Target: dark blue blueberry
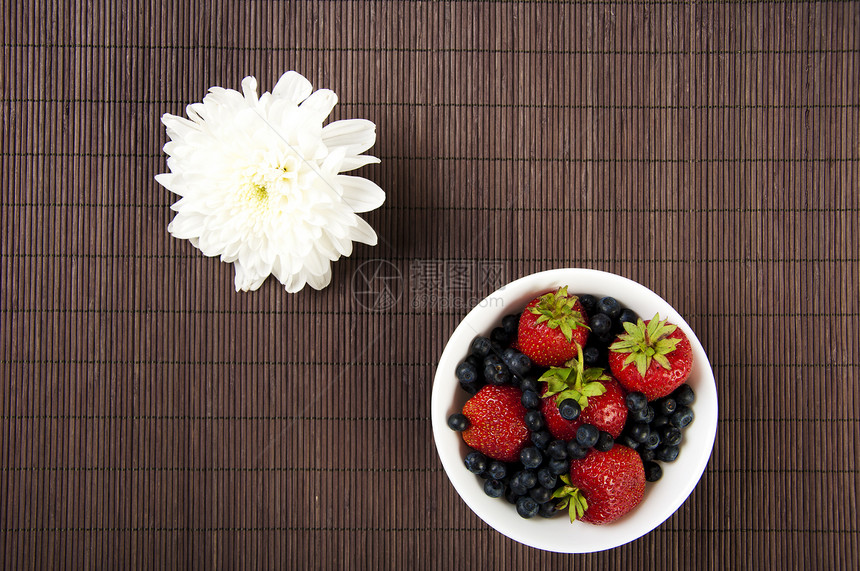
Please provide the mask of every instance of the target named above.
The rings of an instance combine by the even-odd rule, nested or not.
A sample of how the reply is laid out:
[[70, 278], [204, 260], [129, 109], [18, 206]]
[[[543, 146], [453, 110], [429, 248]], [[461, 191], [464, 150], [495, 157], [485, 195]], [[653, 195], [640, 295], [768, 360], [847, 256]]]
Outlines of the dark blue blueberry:
[[639, 447], [640, 443], [636, 440], [626, 433], [622, 433], [617, 441], [618, 443], [633, 449], [637, 449]]
[[528, 356], [522, 353], [517, 352], [507, 363], [509, 368], [515, 375], [524, 376], [531, 370], [532, 362]]
[[577, 443], [575, 439], [568, 441], [566, 446], [568, 457], [572, 459], [580, 459], [585, 457], [588, 453], [588, 449], [583, 447]]
[[596, 310], [597, 302], [597, 298], [590, 294], [582, 294], [578, 296], [581, 304], [588, 315], [592, 315]]
[[643, 463], [649, 461], [654, 461], [656, 458], [656, 454], [654, 449], [640, 448], [638, 452]]
[[483, 370], [483, 358], [478, 357], [473, 354], [469, 354], [466, 358], [464, 362], [471, 364], [475, 368], [476, 372]]
[[537, 447], [542, 450], [546, 449], [546, 448], [553, 439], [553, 437], [551, 433], [545, 430], [542, 430], [538, 432], [532, 432], [530, 436], [532, 443]]
[[680, 429], [684, 429], [694, 421], [694, 415], [692, 409], [685, 406], [679, 406], [675, 413], [670, 418], [670, 424]]
[[515, 474], [512, 479], [511, 484], [516, 484], [527, 490], [533, 488], [537, 483], [537, 477], [534, 471], [528, 470], [523, 470]]
[[653, 450], [657, 448], [661, 444], [662, 440], [658, 432], [652, 429], [647, 439], [643, 444], [645, 449], [649, 450]]
[[538, 377], [534, 375], [529, 375], [524, 377], [522, 381], [521, 386], [522, 390], [531, 390], [536, 392], [538, 387], [538, 383], [537, 379]]
[[459, 432], [466, 430], [469, 426], [469, 422], [467, 417], [461, 413], [456, 413], [449, 416], [447, 422], [448, 426], [453, 430]]
[[510, 494], [506, 494], [506, 499], [512, 503], [516, 503], [516, 500], [520, 497], [525, 495], [528, 493], [528, 489], [523, 486], [518, 482], [511, 481], [508, 488]]
[[659, 480], [662, 476], [662, 469], [658, 463], [652, 461], [644, 462], [645, 479], [649, 482], [655, 482]]
[[507, 333], [503, 327], [496, 327], [491, 331], [490, 338], [491, 342], [497, 343], [501, 347], [507, 346], [510, 342], [513, 337]]
[[567, 459], [567, 454], [566, 443], [562, 440], [554, 440], [548, 445], [547, 450], [547, 454], [551, 457], [555, 459], [563, 460]]
[[530, 431], [535, 432], [542, 430], [545, 425], [544, 419], [542, 413], [538, 410], [529, 410], [524, 417], [524, 421], [526, 426]]
[[591, 448], [596, 444], [599, 438], [599, 430], [593, 425], [586, 423], [578, 427], [576, 435], [576, 440], [579, 445], [585, 448]]
[[477, 370], [471, 363], [463, 362], [458, 365], [456, 369], [456, 377], [462, 384], [475, 382], [477, 379]]
[[541, 468], [537, 473], [538, 481], [540, 485], [546, 488], [553, 490], [556, 486], [558, 482], [557, 475], [553, 474], [548, 468]]
[[536, 516], [539, 510], [539, 505], [535, 500], [528, 496], [522, 496], [517, 500], [516, 505], [517, 513], [522, 517], [527, 519]]
[[512, 338], [517, 335], [519, 326], [520, 316], [519, 314], [511, 314], [505, 316], [502, 320], [502, 326], [506, 333]]
[[593, 333], [598, 336], [611, 333], [612, 329], [612, 319], [603, 313], [596, 313], [591, 319], [589, 325]]
[[656, 456], [657, 460], [664, 462], [672, 462], [676, 460], [679, 454], [679, 447], [677, 446], [662, 445], [656, 449]]
[[619, 317], [622, 311], [622, 306], [615, 298], [607, 296], [600, 299], [597, 304], [597, 311], [613, 319]]
[[526, 447], [519, 453], [520, 460], [524, 467], [529, 469], [538, 467], [543, 460], [543, 456], [537, 447]]
[[470, 347], [471, 353], [477, 357], [482, 359], [491, 353], [492, 349], [490, 339], [483, 337], [478, 336], [474, 339]]
[[481, 474], [487, 469], [487, 459], [481, 452], [473, 451], [466, 455], [464, 462], [467, 469], [474, 474]]
[[460, 383], [461, 389], [471, 395], [475, 395], [480, 389], [482, 384], [476, 381], [471, 383]]
[[636, 412], [644, 410], [647, 407], [648, 403], [647, 399], [643, 393], [636, 391], [626, 394], [625, 401], [627, 407], [630, 412]]
[[592, 367], [597, 365], [601, 363], [602, 358], [602, 354], [601, 350], [597, 347], [592, 345], [588, 345], [583, 351], [583, 359], [586, 366]]
[[679, 446], [682, 440], [682, 434], [681, 430], [675, 427], [671, 426], [667, 426], [662, 429], [661, 436], [662, 443], [666, 445], [673, 446]]
[[654, 418], [650, 424], [652, 431], [663, 427], [669, 423], [669, 418], [665, 416], [660, 414], [656, 414]]
[[510, 383], [512, 378], [510, 372], [506, 369], [501, 370], [495, 370], [491, 374], [487, 376], [487, 380], [492, 384], [497, 386], [504, 385]]
[[687, 384], [683, 384], [674, 391], [672, 395], [678, 405], [690, 407], [695, 401], [695, 394], [692, 388]]
[[661, 414], [666, 416], [670, 416], [676, 411], [677, 407], [677, 403], [672, 397], [667, 397], [660, 400], [656, 403], [656, 413]]
[[504, 366], [503, 361], [500, 356], [494, 353], [491, 353], [484, 357], [483, 363], [485, 367], [496, 367], [500, 365]]
[[629, 435], [633, 438], [640, 443], [644, 443], [648, 438], [650, 434], [650, 428], [648, 424], [644, 423], [635, 423], [627, 429]]
[[541, 404], [541, 399], [534, 390], [529, 389], [525, 389], [522, 395], [521, 402], [525, 408], [530, 409], [536, 409], [540, 408]]
[[559, 413], [563, 419], [570, 421], [576, 420], [579, 416], [581, 412], [581, 408], [576, 400], [569, 398], [561, 402], [558, 407]]
[[641, 422], [646, 424], [650, 424], [653, 420], [656, 414], [654, 409], [650, 404], [643, 409], [638, 411], [632, 412], [628, 415], [628, 419], [634, 422]]
[[636, 313], [630, 309], [625, 308], [621, 312], [618, 317], [617, 321], [621, 324], [629, 322], [634, 324], [638, 322], [638, 317]]
[[610, 433], [604, 431], [601, 431], [597, 442], [594, 446], [596, 450], [603, 452], [608, 452], [613, 447], [614, 443], [614, 439]]
[[548, 465], [549, 470], [554, 474], [559, 475], [569, 472], [570, 468], [570, 462], [566, 460], [551, 459]]
[[489, 496], [493, 498], [501, 497], [503, 493], [505, 488], [504, 484], [498, 480], [494, 479], [489, 479], [485, 481], [483, 489], [485, 493]]
[[547, 488], [542, 486], [536, 486], [529, 491], [529, 496], [533, 499], [540, 504], [544, 503], [548, 501], [552, 498], [553, 490]]
[[615, 340], [616, 336], [615, 332], [609, 331], [611, 332], [596, 335], [596, 341], [605, 346], [609, 346]]
[[489, 477], [498, 480], [504, 479], [507, 475], [507, 466], [505, 463], [498, 461], [491, 461], [487, 469], [487, 473]]
[[538, 516], [545, 518], [550, 518], [556, 515], [558, 512], [555, 505], [555, 501], [549, 501], [540, 505]]

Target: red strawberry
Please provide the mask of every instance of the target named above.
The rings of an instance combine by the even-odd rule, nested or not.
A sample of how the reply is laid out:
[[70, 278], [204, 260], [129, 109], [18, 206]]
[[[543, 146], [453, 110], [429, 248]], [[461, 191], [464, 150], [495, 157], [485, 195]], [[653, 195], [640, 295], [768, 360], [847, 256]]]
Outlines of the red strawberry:
[[576, 355], [577, 347], [584, 346], [589, 332], [587, 315], [578, 297], [567, 293], [567, 287], [563, 287], [556, 291], [545, 294], [531, 301], [521, 315], [519, 324], [517, 344], [520, 350], [531, 358], [532, 362], [541, 366], [561, 366]]
[[644, 495], [645, 485], [645, 476], [642, 460], [637, 452], [625, 446], [616, 444], [607, 452], [602, 452], [592, 449], [584, 459], [571, 460], [570, 477], [561, 476], [565, 485], [554, 492], [553, 497], [563, 498], [558, 508], [568, 507], [572, 521], [576, 519], [598, 525], [612, 522], [628, 513], [640, 503]]
[[580, 416], [574, 420], [567, 420], [562, 417], [558, 409], [560, 401], [556, 395], [545, 397], [542, 404], [542, 412], [548, 428], [556, 439], [569, 440], [575, 438], [577, 429], [584, 423], [592, 424], [600, 430], [610, 433], [614, 438], [618, 438], [625, 424], [628, 411], [625, 402], [625, 392], [617, 382], [606, 375], [600, 382], [605, 387], [605, 392], [597, 396], [588, 397], [586, 406], [582, 408]]
[[489, 457], [500, 461], [511, 462], [518, 461], [520, 453], [529, 439], [529, 431], [524, 422], [524, 417], [527, 411], [521, 402], [522, 393], [518, 388], [511, 386], [487, 385], [465, 403], [463, 413], [469, 420], [469, 428], [462, 432], [462, 437], [467, 445]]
[[692, 348], [688, 339], [681, 329], [665, 320], [661, 321], [658, 314], [646, 323], [640, 318], [636, 324], [624, 323], [626, 333], [619, 335], [615, 342], [610, 346], [609, 363], [613, 374], [628, 391], [638, 391], [643, 393], [649, 401], [667, 396], [675, 389], [686, 381], [692, 368]]

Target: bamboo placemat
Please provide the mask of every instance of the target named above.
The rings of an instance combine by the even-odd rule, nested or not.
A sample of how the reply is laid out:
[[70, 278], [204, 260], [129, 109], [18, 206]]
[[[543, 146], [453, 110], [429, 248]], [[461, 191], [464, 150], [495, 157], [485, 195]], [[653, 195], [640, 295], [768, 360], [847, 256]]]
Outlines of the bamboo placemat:
[[[2, 18], [2, 244], [0, 252], [0, 567], [342, 567], [549, 569], [558, 566], [605, 568], [858, 568], [858, 506], [858, 294], [860, 6], [846, 2], [343, 2], [67, 2], [5, 3]], [[574, 557], [537, 551], [504, 538], [472, 514], [447, 481], [433, 447], [428, 408], [434, 368], [447, 337], [474, 301], [508, 280], [539, 270], [572, 266], [617, 272], [656, 290], [684, 315], [700, 337], [713, 363], [722, 404], [715, 453], [697, 489], [672, 518], [640, 540], [608, 552]], [[237, 89], [243, 76], [255, 75], [265, 91], [289, 68], [340, 95], [333, 118], [364, 117], [378, 124], [377, 164], [360, 171], [388, 191], [385, 206], [365, 216], [381, 240], [336, 263], [330, 288], [289, 295], [271, 278], [257, 293], [234, 293], [232, 268], [167, 235], [173, 197], [152, 179], [165, 169], [163, 113], [181, 114], [214, 84]], [[360, 279], [376, 270], [391, 278], [391, 297], [365, 296]]]

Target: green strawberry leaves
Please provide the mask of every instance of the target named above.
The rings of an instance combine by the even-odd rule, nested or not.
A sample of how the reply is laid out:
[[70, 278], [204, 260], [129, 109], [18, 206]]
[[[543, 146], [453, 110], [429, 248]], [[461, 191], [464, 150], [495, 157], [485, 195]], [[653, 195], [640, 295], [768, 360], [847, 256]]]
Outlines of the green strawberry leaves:
[[556, 396], [556, 403], [560, 404], [567, 399], [574, 399], [583, 411], [588, 405], [588, 398], [599, 396], [606, 392], [606, 387], [600, 381], [610, 379], [601, 368], [593, 368], [585, 369], [582, 347], [578, 347], [577, 359], [569, 361], [566, 368], [552, 367], [541, 376], [539, 380], [547, 383], [547, 390], [543, 396]]
[[561, 500], [556, 505], [557, 509], [562, 510], [567, 508], [568, 510], [571, 523], [583, 516], [588, 507], [587, 501], [579, 489], [573, 486], [568, 475], [561, 475], [560, 478], [565, 485], [559, 488], [554, 491], [552, 497]]
[[667, 337], [677, 329], [677, 325], [669, 324], [667, 318], [661, 321], [657, 313], [647, 324], [640, 318], [636, 324], [625, 322], [624, 326], [626, 333], [620, 335], [618, 340], [610, 346], [610, 350], [621, 353], [629, 353], [624, 362], [624, 366], [634, 363], [640, 375], [644, 377], [653, 360], [666, 369], [672, 368], [667, 355], [674, 351], [680, 339]]
[[569, 296], [567, 292], [567, 285], [554, 292], [550, 292], [541, 296], [538, 303], [529, 309], [532, 313], [538, 315], [537, 324], [545, 323], [551, 329], [559, 329], [567, 341], [571, 342], [574, 329], [581, 327], [590, 329], [585, 323], [585, 319], [581, 312], [574, 308], [579, 298], [573, 295]]

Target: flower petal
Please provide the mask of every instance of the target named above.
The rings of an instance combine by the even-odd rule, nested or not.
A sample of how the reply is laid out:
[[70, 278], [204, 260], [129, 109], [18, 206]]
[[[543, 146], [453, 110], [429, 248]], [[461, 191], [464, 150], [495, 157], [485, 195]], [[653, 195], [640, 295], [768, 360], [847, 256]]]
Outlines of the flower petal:
[[332, 110], [337, 102], [337, 96], [333, 91], [326, 89], [320, 89], [311, 94], [308, 98], [303, 101], [299, 107], [306, 115], [306, 120], [310, 122], [322, 123]]
[[307, 98], [313, 91], [312, 84], [303, 76], [297, 72], [293, 71], [288, 71], [281, 76], [272, 91], [272, 95], [278, 98], [283, 98], [297, 105]]
[[345, 175], [338, 175], [336, 179], [343, 189], [342, 195], [347, 204], [356, 212], [366, 212], [380, 207], [385, 202], [385, 193], [378, 185], [367, 179], [360, 177]]
[[325, 126], [322, 131], [322, 139], [324, 144], [330, 148], [344, 146], [348, 155], [358, 155], [373, 146], [376, 140], [375, 124], [369, 120], [359, 119], [348, 119], [335, 121]]

